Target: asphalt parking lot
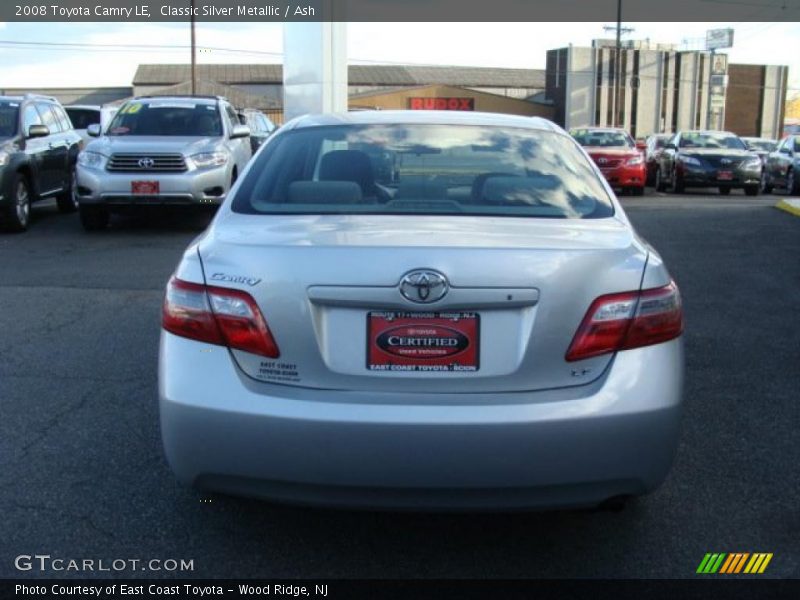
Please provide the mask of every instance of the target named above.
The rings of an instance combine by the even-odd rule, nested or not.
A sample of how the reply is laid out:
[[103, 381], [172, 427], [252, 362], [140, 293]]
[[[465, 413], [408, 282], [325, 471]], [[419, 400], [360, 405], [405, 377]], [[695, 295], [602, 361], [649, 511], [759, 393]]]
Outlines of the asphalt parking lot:
[[[366, 513], [286, 507], [257, 501], [216, 496], [209, 499], [176, 483], [161, 452], [157, 413], [156, 366], [162, 288], [187, 243], [204, 227], [204, 221], [119, 219], [106, 234], [86, 235], [74, 215], [59, 215], [54, 206], [35, 207], [32, 229], [23, 235], [0, 234], [0, 515], [0, 577], [77, 575], [73, 573], [21, 573], [14, 568], [14, 556], [28, 553], [80, 559], [194, 559], [193, 577], [441, 578], [536, 577], [691, 577], [706, 552], [774, 552], [767, 576], [800, 577], [800, 446], [797, 434], [800, 417], [800, 317], [800, 219], [771, 207], [780, 197], [708, 196], [699, 193], [684, 196], [654, 195], [624, 200], [629, 216], [641, 233], [660, 250], [683, 292], [686, 318], [687, 392], [681, 443], [673, 471], [662, 489], [619, 512], [579, 511], [491, 515]], [[158, 575], [122, 571], [127, 576]]]

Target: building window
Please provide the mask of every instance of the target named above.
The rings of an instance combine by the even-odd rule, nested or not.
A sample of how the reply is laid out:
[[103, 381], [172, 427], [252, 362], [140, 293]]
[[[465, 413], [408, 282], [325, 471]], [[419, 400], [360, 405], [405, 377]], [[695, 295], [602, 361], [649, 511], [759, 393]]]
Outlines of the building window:
[[616, 59], [615, 52], [609, 50], [609, 84], [607, 87], [607, 97], [608, 99], [606, 115], [606, 126], [613, 126], [614, 122], [613, 115], [613, 111], [615, 110], [614, 101], [614, 86], [616, 83]]
[[633, 54], [633, 70], [631, 80], [631, 115], [630, 130], [632, 137], [636, 138], [638, 109], [638, 95], [640, 80], [639, 76], [640, 62], [640, 50], [635, 50]]
[[601, 104], [603, 80], [603, 48], [597, 50], [596, 55], [596, 77], [595, 100], [594, 99], [595, 106], [594, 125], [598, 126], [601, 125]]
[[673, 100], [671, 124], [671, 131], [678, 131], [679, 127], [678, 126], [680, 89], [681, 69], [682, 55], [676, 52], [675, 59], [674, 88], [673, 93]]
[[703, 96], [702, 92], [704, 87], [704, 71], [706, 56], [704, 55], [698, 55], [699, 60], [699, 64], [696, 88], [695, 125], [695, 129], [701, 129], [701, 120], [704, 110], [703, 101], [702, 103]]
[[667, 127], [666, 114], [667, 110], [668, 90], [669, 79], [668, 76], [670, 60], [669, 52], [664, 52], [662, 56], [662, 68], [661, 101], [661, 109], [659, 126], [662, 132], [667, 132]]

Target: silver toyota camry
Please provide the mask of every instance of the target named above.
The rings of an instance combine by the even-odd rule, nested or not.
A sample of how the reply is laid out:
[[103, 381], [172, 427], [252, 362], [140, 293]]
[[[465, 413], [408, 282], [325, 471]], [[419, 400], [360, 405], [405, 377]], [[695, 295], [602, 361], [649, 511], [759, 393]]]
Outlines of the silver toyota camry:
[[546, 120], [480, 113], [366, 111], [347, 114], [301, 117], [287, 124], [262, 147], [225, 201], [209, 228], [188, 248], [166, 288], [159, 368], [160, 415], [165, 455], [179, 479], [198, 488], [291, 502], [364, 507], [447, 509], [511, 509], [593, 505], [654, 490], [667, 476], [677, 444], [683, 387], [682, 308], [678, 290], [657, 252], [637, 235], [613, 193], [589, 157], [564, 131]]

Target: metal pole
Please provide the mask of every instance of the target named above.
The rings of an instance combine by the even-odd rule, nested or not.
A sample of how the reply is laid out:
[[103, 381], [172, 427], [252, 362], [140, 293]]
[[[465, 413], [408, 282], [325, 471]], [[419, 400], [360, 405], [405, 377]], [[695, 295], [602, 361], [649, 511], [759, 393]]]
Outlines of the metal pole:
[[195, 18], [194, 14], [195, 8], [195, 0], [191, 0], [191, 94], [196, 96], [196, 50], [195, 27]]
[[708, 95], [707, 102], [706, 129], [712, 129], [711, 125], [712, 111], [712, 105], [711, 100], [713, 87], [712, 84], [714, 64], [715, 51], [716, 50], [712, 48], [710, 56], [710, 61], [708, 70], [709, 74]]
[[616, 40], [615, 78], [614, 103], [614, 120], [613, 127], [620, 127], [620, 90], [621, 68], [621, 31], [622, 9], [622, 0], [617, 0], [617, 17]]

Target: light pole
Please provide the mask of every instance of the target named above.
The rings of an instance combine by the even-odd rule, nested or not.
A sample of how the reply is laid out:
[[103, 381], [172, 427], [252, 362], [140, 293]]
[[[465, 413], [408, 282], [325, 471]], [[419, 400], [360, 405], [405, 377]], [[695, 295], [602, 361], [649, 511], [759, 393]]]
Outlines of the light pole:
[[612, 29], [616, 30], [615, 63], [613, 75], [614, 84], [614, 91], [612, 95], [612, 112], [613, 116], [611, 125], [615, 127], [619, 127], [620, 115], [620, 81], [622, 73], [621, 68], [621, 37], [622, 33], [630, 33], [635, 30], [632, 28], [622, 28], [622, 0], [617, 0], [617, 23], [615, 28], [605, 25], [604, 30], [608, 31]]
[[195, 0], [191, 0], [190, 6], [191, 8], [191, 78], [191, 92], [192, 96], [196, 95], [196, 51], [195, 28]]
[[620, 89], [621, 67], [621, 31], [622, 9], [622, 0], [617, 0], [617, 16], [616, 39], [615, 75], [614, 106], [614, 112], [613, 127], [619, 127], [620, 115]]

